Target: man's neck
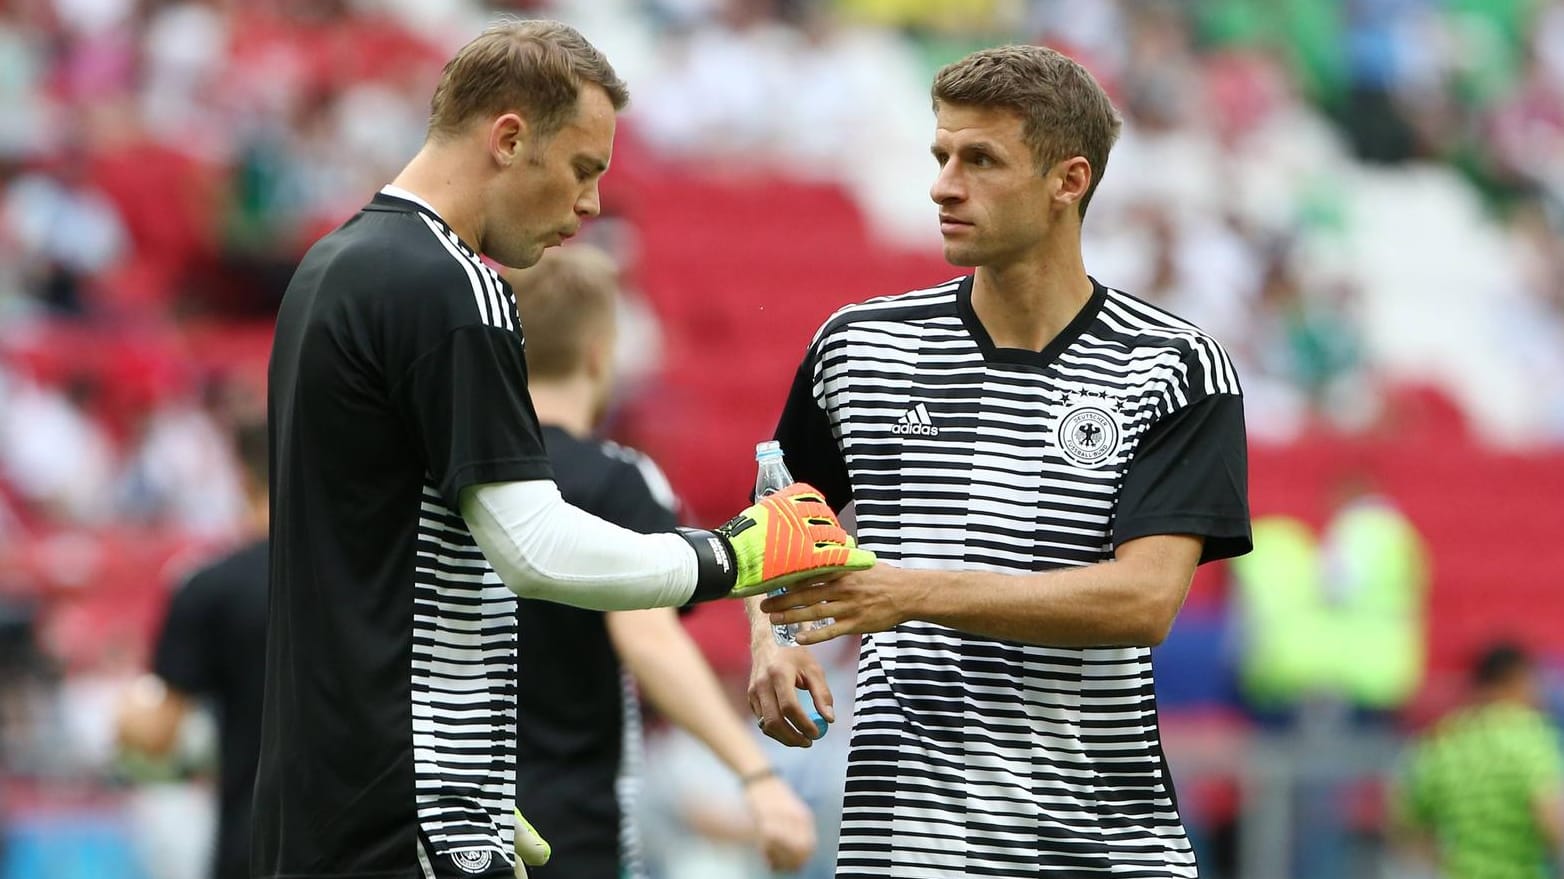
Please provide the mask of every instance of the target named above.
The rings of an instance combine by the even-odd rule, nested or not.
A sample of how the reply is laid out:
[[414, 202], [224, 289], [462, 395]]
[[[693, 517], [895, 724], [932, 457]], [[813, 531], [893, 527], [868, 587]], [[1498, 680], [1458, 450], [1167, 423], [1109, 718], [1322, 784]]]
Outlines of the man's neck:
[[972, 298], [974, 311], [997, 347], [1041, 351], [1070, 323], [1090, 298], [1094, 287], [1086, 274], [1077, 236], [1059, 236], [1071, 240], [1003, 265], [979, 266], [975, 273]]
[[247, 496], [243, 527], [244, 539], [249, 540], [257, 540], [267, 538], [269, 533], [269, 505], [264, 485], [259, 493], [250, 492]]
[[595, 397], [591, 381], [584, 373], [565, 378], [529, 381], [529, 392], [541, 424], [556, 426], [577, 437], [589, 437], [595, 428]]
[[479, 191], [472, 162], [462, 155], [462, 144], [458, 142], [438, 142], [430, 140], [423, 147], [393, 181], [393, 185], [405, 190], [426, 202], [461, 239], [473, 248], [479, 248], [484, 231], [482, 224], [483, 210], [471, 194]]

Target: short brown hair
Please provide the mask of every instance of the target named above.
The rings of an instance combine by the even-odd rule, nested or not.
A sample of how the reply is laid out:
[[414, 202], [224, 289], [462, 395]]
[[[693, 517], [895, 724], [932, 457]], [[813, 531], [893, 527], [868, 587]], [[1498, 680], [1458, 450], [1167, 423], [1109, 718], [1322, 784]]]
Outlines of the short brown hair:
[[1023, 138], [1030, 148], [1039, 174], [1066, 158], [1081, 156], [1089, 162], [1093, 176], [1079, 207], [1082, 216], [1105, 171], [1109, 152], [1119, 136], [1122, 120], [1104, 90], [1083, 66], [1054, 49], [1029, 45], [1010, 45], [977, 51], [942, 68], [935, 76], [931, 93], [936, 112], [942, 102], [972, 106], [1009, 108], [1023, 119]]
[[589, 245], [575, 245], [546, 250], [541, 260], [529, 269], [507, 269], [506, 278], [513, 286], [526, 343], [526, 361], [530, 377], [543, 379], [569, 377], [582, 366], [590, 340], [603, 330], [605, 322], [613, 322], [618, 299], [618, 268], [607, 253]]
[[605, 56], [576, 30], [564, 24], [547, 20], [508, 20], [492, 25], [466, 45], [446, 64], [431, 101], [429, 131], [431, 137], [456, 135], [473, 117], [520, 111], [541, 138], [553, 135], [574, 117], [582, 83], [594, 83], [604, 88], [616, 111], [624, 108], [629, 98], [626, 84], [619, 78]]

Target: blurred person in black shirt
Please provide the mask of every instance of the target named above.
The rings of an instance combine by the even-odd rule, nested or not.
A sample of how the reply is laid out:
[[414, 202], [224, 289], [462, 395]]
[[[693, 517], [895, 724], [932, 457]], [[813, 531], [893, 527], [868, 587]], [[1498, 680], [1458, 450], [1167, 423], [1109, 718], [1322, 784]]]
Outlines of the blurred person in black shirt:
[[251, 804], [258, 758], [264, 671], [268, 578], [268, 460], [265, 424], [257, 422], [239, 427], [235, 439], [247, 500], [246, 535], [241, 546], [190, 575], [171, 598], [155, 649], [151, 673], [138, 681], [119, 707], [118, 734], [122, 747], [157, 758], [172, 753], [185, 717], [197, 702], [208, 699], [217, 712], [219, 735], [219, 823], [212, 873], [213, 879], [249, 879]]
[[[531, 669], [554, 664], [554, 673], [520, 677], [518, 732], [518, 797], [521, 810], [554, 846], [549, 865], [529, 869], [535, 879], [637, 879], [646, 875], [633, 815], [641, 747], [640, 718], [634, 683], [661, 714], [698, 738], [741, 779], [756, 844], [774, 870], [795, 871], [812, 855], [815, 844], [814, 820], [808, 808], [776, 774], [751, 729], [739, 717], [709, 665], [670, 607], [607, 613], [525, 598], [519, 607], [520, 668]], [[532, 397], [556, 479], [566, 502], [642, 534], [672, 531], [678, 524], [674, 493], [658, 467], [644, 454], [592, 436], [613, 391], [618, 291], [615, 266], [605, 253], [585, 245], [551, 251], [532, 269], [507, 273], [528, 338], [526, 357]]]

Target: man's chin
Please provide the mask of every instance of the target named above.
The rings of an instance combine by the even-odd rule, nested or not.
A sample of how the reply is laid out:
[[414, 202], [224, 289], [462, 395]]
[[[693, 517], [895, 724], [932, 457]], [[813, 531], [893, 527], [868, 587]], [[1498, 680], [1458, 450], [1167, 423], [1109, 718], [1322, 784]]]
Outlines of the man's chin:
[[537, 264], [541, 259], [546, 249], [546, 245], [535, 245], [523, 250], [519, 250], [504, 260], [499, 260], [503, 264], [516, 269], [527, 269]]
[[975, 267], [981, 265], [981, 258], [970, 249], [946, 243], [943, 249], [943, 256], [950, 265], [961, 267]]

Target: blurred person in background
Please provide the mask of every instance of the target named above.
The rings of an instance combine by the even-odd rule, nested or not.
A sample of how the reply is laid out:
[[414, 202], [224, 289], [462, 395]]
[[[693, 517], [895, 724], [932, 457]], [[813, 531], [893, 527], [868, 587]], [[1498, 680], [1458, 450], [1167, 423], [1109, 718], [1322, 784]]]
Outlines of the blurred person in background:
[[[762, 591], [780, 583], [871, 566], [873, 556], [854, 547], [813, 488], [797, 485], [762, 500], [716, 530], [643, 535], [614, 525], [567, 503], [559, 492], [528, 390], [523, 336], [511, 289], [478, 254], [504, 265], [528, 267], [600, 212], [599, 182], [612, 156], [616, 119], [629, 94], [607, 59], [577, 31], [555, 21], [506, 21], [493, 25], [455, 53], [433, 94], [426, 141], [415, 157], [360, 212], [311, 247], [291, 280], [278, 315], [268, 378], [272, 508], [267, 666], [251, 868], [257, 879], [364, 876], [507, 877], [548, 859], [548, 847], [516, 810], [517, 597], [545, 599], [601, 610], [672, 606]], [[527, 675], [553, 675], [553, 665], [525, 669]]]
[[1238, 677], [1244, 705], [1265, 730], [1282, 737], [1288, 774], [1297, 786], [1293, 817], [1311, 844], [1292, 848], [1294, 874], [1302, 879], [1325, 879], [1350, 873], [1349, 861], [1354, 855], [1352, 817], [1342, 804], [1352, 800], [1353, 782], [1338, 770], [1347, 763], [1378, 766], [1392, 749], [1398, 711], [1412, 699], [1425, 678], [1425, 610], [1429, 578], [1428, 554], [1415, 524], [1377, 486], [1370, 470], [1360, 465], [1350, 467], [1333, 480], [1333, 509], [1320, 537], [1306, 523], [1288, 515], [1269, 515], [1254, 521], [1254, 552], [1232, 562], [1239, 636]]
[[209, 701], [217, 712], [219, 823], [210, 875], [215, 879], [249, 879], [251, 810], [259, 750], [267, 615], [268, 569], [268, 459], [265, 422], [256, 421], [236, 427], [235, 444], [242, 470], [247, 515], [243, 545], [190, 575], [172, 597], [156, 644], [151, 672], [137, 681], [120, 704], [117, 721], [119, 743], [124, 749], [147, 757], [164, 758], [174, 753], [185, 719], [201, 701]]
[[1376, 485], [1370, 471], [1353, 466], [1335, 480], [1332, 513], [1319, 537], [1303, 522], [1292, 516], [1270, 515], [1254, 522], [1255, 551], [1232, 563], [1243, 644], [1240, 656], [1240, 682], [1246, 702], [1262, 719], [1329, 727], [1342, 734], [1352, 722], [1376, 725], [1385, 722], [1414, 696], [1423, 680], [1426, 653], [1424, 612], [1430, 574], [1427, 548], [1414, 523]]
[[1186, 878], [1198, 874], [1160, 744], [1150, 649], [1166, 637], [1199, 565], [1250, 549], [1245, 431], [1238, 379], [1221, 345], [1193, 325], [1089, 277], [1081, 254], [1081, 222], [1120, 129], [1120, 116], [1100, 86], [1080, 64], [1049, 48], [1009, 46], [974, 53], [940, 70], [931, 89], [937, 125], [931, 150], [939, 169], [932, 187], [948, 262], [976, 271], [935, 287], [845, 307], [822, 326], [799, 368], [776, 432], [793, 473], [821, 488], [832, 507], [854, 504], [858, 538], [892, 564], [765, 600], [753, 616], [751, 706], [767, 734], [788, 745], [807, 744], [795, 686], [806, 683], [819, 706], [831, 703], [816, 662], [805, 649], [777, 647], [767, 631], [772, 624], [835, 620], [799, 633], [800, 645], [864, 633], [838, 858], [838, 877], [1121, 873]]
[[[518, 805], [552, 844], [550, 863], [530, 871], [539, 879], [643, 879], [646, 875], [635, 812], [642, 754], [641, 720], [634, 684], [662, 715], [700, 740], [737, 777], [747, 815], [737, 815], [774, 870], [793, 872], [811, 856], [816, 841], [812, 814], [776, 772], [751, 731], [731, 707], [719, 681], [672, 608], [603, 612], [525, 598], [519, 602]], [[593, 437], [615, 390], [616, 313], [619, 299], [617, 270], [607, 253], [579, 245], [549, 252], [532, 268], [501, 273], [516, 292], [518, 313], [528, 332], [528, 386], [560, 491], [566, 502], [639, 533], [671, 532], [678, 526], [676, 497], [657, 465], [639, 452]], [[543, 676], [525, 671], [552, 666], [557, 670]]]
[[61, 388], [25, 378], [14, 383], [0, 409], [0, 475], [15, 489], [17, 501], [47, 520], [63, 524], [102, 524], [112, 513], [115, 450], [110, 436], [101, 420], [95, 416], [95, 405], [102, 383], [91, 373], [67, 376]]
[[1564, 781], [1558, 729], [1539, 708], [1538, 685], [1532, 658], [1514, 644], [1495, 644], [1485, 651], [1474, 665], [1472, 703], [1442, 720], [1413, 748], [1392, 795], [1393, 828], [1406, 845], [1437, 863], [1443, 875], [1455, 879], [1528, 879], [1559, 875], [1560, 856], [1564, 851]]
[[[742, 782], [696, 737], [676, 726], [654, 718], [647, 728], [646, 757], [638, 819], [650, 875], [670, 879], [756, 879], [778, 875], [806, 879], [830, 879], [834, 876], [842, 790], [851, 725], [851, 697], [857, 657], [857, 639], [841, 639], [815, 649], [838, 696], [831, 731], [806, 749], [786, 747], [750, 729], [779, 773], [815, 812], [816, 852], [807, 863], [793, 870], [779, 871], [769, 866], [755, 845], [757, 830]], [[718, 678], [733, 711], [747, 711], [747, 663], [717, 665]]]

